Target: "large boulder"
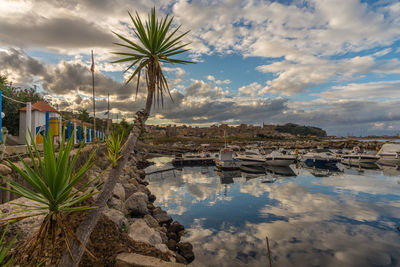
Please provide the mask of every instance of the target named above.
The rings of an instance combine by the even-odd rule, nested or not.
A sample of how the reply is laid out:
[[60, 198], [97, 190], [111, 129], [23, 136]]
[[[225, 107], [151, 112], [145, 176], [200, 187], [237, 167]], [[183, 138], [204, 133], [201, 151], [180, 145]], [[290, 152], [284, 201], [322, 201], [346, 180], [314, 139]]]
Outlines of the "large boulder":
[[179, 254], [183, 256], [189, 263], [193, 261], [195, 257], [193, 251], [193, 247], [190, 243], [186, 242], [179, 242], [177, 245], [177, 249]]
[[167, 267], [184, 267], [185, 265], [180, 263], [168, 262], [153, 257], [147, 256], [142, 255], [134, 253], [120, 253], [122, 254], [118, 254], [116, 258], [115, 267], [134, 267], [132, 266], [139, 267], [158, 267], [162, 266]]
[[141, 192], [137, 192], [133, 194], [126, 200], [125, 205], [126, 208], [132, 216], [143, 216], [149, 213], [147, 206], [148, 201], [148, 197], [147, 194]]
[[145, 221], [144, 219], [135, 219], [135, 220], [129, 227], [128, 231], [128, 235], [132, 240], [139, 241], [153, 245], [162, 244], [162, 239], [159, 233], [154, 229], [149, 227]]
[[152, 211], [152, 213], [153, 217], [158, 221], [160, 225], [164, 224], [168, 224], [172, 222], [172, 218], [168, 215], [167, 216], [167, 212], [163, 211], [161, 208], [157, 207]]

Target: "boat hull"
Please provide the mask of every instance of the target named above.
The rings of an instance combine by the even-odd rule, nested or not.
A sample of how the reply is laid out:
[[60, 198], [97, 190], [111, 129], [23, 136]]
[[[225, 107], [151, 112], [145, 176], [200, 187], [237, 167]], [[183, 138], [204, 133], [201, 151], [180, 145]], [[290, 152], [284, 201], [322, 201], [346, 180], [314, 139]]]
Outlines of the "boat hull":
[[239, 170], [242, 162], [234, 160], [229, 161], [215, 160], [216, 167], [221, 170]]
[[270, 166], [288, 166], [295, 163], [296, 159], [286, 158], [268, 158], [267, 156], [266, 160], [266, 164]]

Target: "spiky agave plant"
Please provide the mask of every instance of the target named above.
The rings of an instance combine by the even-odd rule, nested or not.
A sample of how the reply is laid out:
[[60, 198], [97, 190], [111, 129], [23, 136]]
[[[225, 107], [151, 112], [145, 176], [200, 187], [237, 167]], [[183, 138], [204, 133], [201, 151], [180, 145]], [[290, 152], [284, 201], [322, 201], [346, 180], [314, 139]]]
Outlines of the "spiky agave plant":
[[5, 240], [5, 236], [9, 226], [9, 224], [8, 223], [6, 227], [4, 230], [0, 240], [0, 264], [1, 266], [5, 266], [7, 267], [12, 266], [13, 262], [13, 256], [11, 257], [7, 260], [6, 258], [11, 250], [18, 236], [18, 234], [13, 237], [11, 241], [7, 244], [6, 244]]
[[[18, 173], [29, 186], [23, 185], [7, 177], [3, 177], [7, 182], [10, 188], [2, 187], [0, 188], [36, 202], [31, 205], [13, 203], [23, 207], [23, 209], [13, 212], [11, 216], [0, 221], [4, 222], [16, 222], [29, 217], [45, 215], [38, 231], [32, 237], [28, 239], [19, 255], [24, 255], [29, 257], [30, 264], [42, 262], [44, 258], [52, 258], [54, 251], [55, 245], [60, 245], [59, 241], [64, 242], [69, 250], [71, 238], [77, 239], [68, 222], [64, 221], [66, 214], [73, 212], [79, 212], [95, 208], [83, 205], [82, 202], [94, 196], [97, 192], [91, 186], [98, 177], [89, 181], [79, 188], [75, 189], [74, 187], [91, 167], [93, 163], [94, 151], [90, 156], [89, 160], [85, 164], [74, 170], [75, 165], [82, 148], [81, 145], [71, 160], [70, 159], [71, 151], [74, 145], [72, 137], [66, 144], [61, 142], [57, 156], [53, 142], [53, 137], [51, 131], [43, 143], [43, 160], [40, 154], [31, 133], [30, 133], [33, 149], [29, 146], [27, 146], [33, 168], [31, 167], [20, 157], [23, 167], [21, 168], [9, 161], [10, 166]], [[18, 215], [23, 212], [30, 212], [30, 215]], [[46, 254], [50, 252], [50, 257], [44, 256], [44, 250]]]
[[110, 138], [105, 138], [109, 157], [112, 167], [115, 167], [117, 161], [122, 157], [121, 153], [123, 149], [124, 145], [123, 146], [122, 142], [124, 135], [123, 133], [118, 134], [116, 133], [111, 133], [109, 137]]

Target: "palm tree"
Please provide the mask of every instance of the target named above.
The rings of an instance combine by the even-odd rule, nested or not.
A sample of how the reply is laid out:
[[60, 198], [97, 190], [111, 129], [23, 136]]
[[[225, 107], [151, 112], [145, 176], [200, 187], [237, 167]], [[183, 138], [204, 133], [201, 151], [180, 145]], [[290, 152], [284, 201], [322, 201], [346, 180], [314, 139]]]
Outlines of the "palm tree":
[[163, 105], [163, 101], [164, 93], [168, 93], [172, 100], [167, 81], [162, 71], [162, 64], [167, 63], [172, 63], [183, 64], [192, 62], [171, 57], [188, 51], [190, 49], [184, 49], [189, 43], [182, 44], [182, 38], [190, 31], [187, 31], [177, 36], [176, 34], [180, 28], [180, 26], [168, 34], [174, 17], [168, 18], [168, 15], [159, 21], [156, 17], [155, 7], [153, 8], [144, 26], [137, 12], [135, 17], [128, 13], [135, 27], [134, 33], [137, 39], [137, 43], [128, 39], [119, 34], [114, 32], [115, 35], [123, 41], [123, 43], [113, 43], [119, 46], [130, 49], [130, 52], [113, 52], [117, 55], [121, 55], [125, 57], [112, 63], [122, 63], [129, 62], [130, 64], [125, 72], [135, 67], [135, 69], [126, 83], [129, 83], [133, 78], [137, 76], [136, 96], [138, 92], [140, 79], [142, 70], [145, 70], [147, 89], [147, 98], [144, 112], [147, 117], [149, 116], [153, 100], [159, 102]]
[[[77, 229], [76, 236], [85, 246], [108, 200], [112, 196], [112, 192], [123, 169], [128, 159], [130, 152], [134, 149], [137, 140], [142, 131], [145, 122], [149, 116], [153, 102], [159, 104], [163, 105], [163, 100], [166, 93], [171, 97], [167, 80], [162, 71], [162, 64], [171, 63], [183, 64], [192, 62], [171, 57], [189, 51], [185, 48], [189, 43], [182, 44], [182, 39], [188, 32], [178, 35], [179, 27], [171, 31], [171, 26], [174, 19], [167, 16], [159, 21], [156, 17], [156, 12], [154, 7], [148, 17], [148, 21], [143, 24], [138, 14], [134, 17], [128, 12], [129, 15], [135, 27], [134, 33], [137, 40], [132, 41], [117, 33], [113, 33], [124, 43], [114, 43], [117, 45], [129, 49], [129, 52], [114, 52], [114, 54], [125, 56], [123, 58], [113, 62], [116, 63], [123, 63], [127, 62], [130, 64], [126, 71], [135, 69], [129, 78], [126, 83], [129, 83], [135, 77], [137, 77], [136, 93], [137, 96], [142, 71], [145, 74], [147, 87], [147, 97], [144, 112], [137, 112], [137, 117], [127, 140], [120, 158], [110, 172], [108, 178], [103, 187], [103, 191], [99, 195], [93, 205], [100, 209], [90, 210], [85, 218]], [[65, 252], [58, 266], [75, 266], [80, 260], [84, 251], [82, 245], [75, 241], [71, 248], [73, 259], [67, 250]]]

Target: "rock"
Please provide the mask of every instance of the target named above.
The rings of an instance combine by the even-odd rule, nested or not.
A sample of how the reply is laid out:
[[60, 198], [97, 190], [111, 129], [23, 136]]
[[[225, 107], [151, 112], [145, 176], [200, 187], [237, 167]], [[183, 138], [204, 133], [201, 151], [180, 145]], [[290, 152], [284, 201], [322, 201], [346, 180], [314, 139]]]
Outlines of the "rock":
[[177, 244], [177, 248], [180, 255], [181, 254], [189, 263], [193, 261], [194, 259], [193, 247], [190, 243], [186, 242], [180, 242]]
[[148, 214], [146, 214], [143, 219], [145, 220], [149, 227], [154, 228], [160, 227], [159, 226], [159, 224], [157, 220], [150, 215]]
[[125, 210], [124, 202], [120, 199], [113, 197], [109, 200], [108, 200], [107, 204], [109, 208], [118, 210], [122, 212], [126, 211]]
[[0, 174], [3, 175], [7, 175], [11, 173], [12, 171], [13, 170], [9, 167], [3, 164], [0, 164]]
[[138, 179], [132, 178], [128, 180], [129, 182], [130, 183], [136, 186], [139, 184], [137, 180]]
[[168, 224], [172, 222], [172, 218], [170, 216], [169, 217], [165, 211], [161, 210], [161, 208], [157, 207], [152, 212], [153, 217], [158, 221], [160, 225], [165, 224], [163, 223]]
[[172, 232], [168, 232], [167, 235], [168, 239], [178, 241], [178, 237], [176, 233]]
[[113, 191], [113, 197], [115, 197], [123, 201], [125, 201], [125, 190], [121, 183], [116, 183], [116, 184]]
[[143, 180], [139, 180], [139, 184], [141, 184], [145, 186], [147, 186], [149, 183], [147, 181]]
[[[45, 215], [38, 215], [40, 216], [28, 217], [15, 223], [10, 224], [8, 229], [5, 235], [5, 244], [8, 244], [11, 239], [17, 234], [19, 233], [18, 240], [23, 240], [30, 236], [38, 229]], [[10, 212], [24, 209], [24, 207], [20, 207], [9, 202], [0, 205], [0, 209], [1, 213], [0, 216], [2, 220], [22, 216], [28, 216], [37, 213], [36, 211], [30, 211], [5, 215]], [[11, 201], [19, 205], [33, 206], [38, 204], [33, 201], [26, 198], [21, 197]], [[4, 225], [0, 227], [0, 233], [2, 233], [6, 226]]]
[[175, 251], [176, 249], [176, 244], [177, 244], [175, 240], [171, 239], [169, 239], [167, 243], [167, 247], [171, 250]]
[[152, 202], [152, 203], [156, 200], [156, 196], [152, 194], [151, 193], [148, 197], [150, 202]]
[[122, 254], [118, 254], [116, 258], [115, 267], [131, 267], [136, 266], [143, 267], [141, 266], [148, 267], [161, 267], [159, 266], [168, 267], [182, 267], [186, 266], [180, 263], [167, 262], [160, 259], [148, 256], [146, 256], [134, 253], [120, 253]]
[[167, 235], [163, 232], [157, 229], [157, 230], [160, 234], [160, 236], [162, 239], [162, 243], [167, 244], [168, 240], [168, 239]]
[[186, 259], [182, 256], [179, 254], [177, 253], [175, 254], [176, 262], [185, 264], [187, 263]]
[[152, 203], [148, 203], [147, 206], [147, 207], [150, 211], [155, 209], [155, 207]]
[[138, 191], [136, 186], [130, 183], [124, 183], [123, 186], [125, 190], [125, 199], [127, 199], [133, 194]]
[[137, 192], [133, 194], [126, 200], [125, 205], [126, 208], [132, 216], [141, 216], [145, 215], [149, 213], [147, 206], [148, 199], [147, 195], [141, 192]]
[[170, 226], [168, 230], [171, 232], [178, 233], [183, 230], [184, 230], [184, 226], [179, 223], [178, 221], [174, 221]]
[[123, 212], [119, 211], [120, 210], [106, 208], [103, 212], [103, 213], [106, 217], [112, 221], [117, 225], [119, 229], [121, 229], [129, 224], [127, 218], [125, 217]]
[[139, 241], [146, 243], [151, 245], [162, 244], [162, 239], [159, 233], [154, 229], [149, 227], [145, 221], [144, 219], [137, 219], [129, 226], [128, 235], [132, 240]]
[[140, 192], [141, 192], [145, 193], [148, 197], [151, 193], [150, 190], [144, 185], [140, 184], [137, 186], [137, 190]]
[[181, 237], [185, 235], [185, 231], [183, 230], [178, 232], [178, 237]]

